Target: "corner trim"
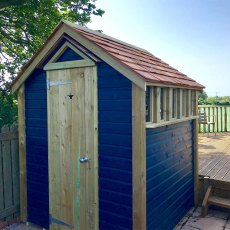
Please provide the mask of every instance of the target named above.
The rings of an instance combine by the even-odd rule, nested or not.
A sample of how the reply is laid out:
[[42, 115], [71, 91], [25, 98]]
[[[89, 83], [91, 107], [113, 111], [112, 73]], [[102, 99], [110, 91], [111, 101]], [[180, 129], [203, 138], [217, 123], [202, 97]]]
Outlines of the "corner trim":
[[133, 188], [132, 199], [132, 206], [133, 226], [133, 230], [146, 230], [146, 138], [145, 115], [145, 90], [132, 83], [132, 184]]
[[21, 221], [26, 222], [27, 220], [27, 191], [26, 170], [26, 142], [25, 121], [25, 89], [24, 84], [19, 88], [18, 95], [18, 121], [19, 141], [19, 152], [20, 180], [20, 211]]

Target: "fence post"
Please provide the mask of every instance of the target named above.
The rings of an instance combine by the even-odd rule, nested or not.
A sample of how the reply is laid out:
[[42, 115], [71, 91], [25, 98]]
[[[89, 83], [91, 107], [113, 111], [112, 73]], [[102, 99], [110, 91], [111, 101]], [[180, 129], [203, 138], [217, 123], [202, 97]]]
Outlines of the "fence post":
[[[3, 172], [4, 188], [4, 192], [5, 210], [13, 205], [12, 196], [13, 198], [12, 190], [13, 192], [12, 183], [12, 170], [11, 157], [11, 153], [10, 140], [4, 140], [2, 143], [3, 162]], [[8, 126], [6, 125], [5, 124], [2, 128], [2, 133], [9, 133], [10, 130]], [[11, 215], [7, 217], [6, 220], [8, 220], [12, 219], [13, 215], [12, 217]]]
[[224, 112], [225, 116], [224, 114], [225, 118], [225, 132], [227, 132], [228, 131], [227, 126], [227, 107], [224, 107]]
[[[13, 202], [14, 206], [18, 206], [19, 208], [20, 202], [20, 197], [19, 180], [19, 145], [18, 138], [16, 139], [12, 139], [11, 141], [11, 145], [12, 163], [12, 174], [13, 192]], [[18, 130], [18, 128], [16, 124], [12, 124], [10, 128], [10, 131], [13, 132], [17, 132]], [[14, 217], [19, 215], [20, 213], [18, 209], [18, 212], [14, 214]]]

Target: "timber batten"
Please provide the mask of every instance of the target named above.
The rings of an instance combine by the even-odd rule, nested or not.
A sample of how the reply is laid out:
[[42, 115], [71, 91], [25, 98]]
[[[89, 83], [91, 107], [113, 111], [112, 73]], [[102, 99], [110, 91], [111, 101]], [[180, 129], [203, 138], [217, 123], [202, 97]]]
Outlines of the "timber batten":
[[85, 67], [95, 66], [95, 63], [93, 61], [89, 60], [81, 60], [77, 61], [71, 61], [65, 62], [51, 63], [47, 64], [44, 68], [44, 70], [57, 70], [74, 68]]
[[25, 222], [27, 221], [27, 191], [26, 170], [26, 142], [25, 121], [25, 89], [24, 85], [22, 85], [19, 90], [18, 95], [18, 121], [19, 141], [19, 152], [20, 182], [20, 212], [21, 220]]
[[[195, 121], [194, 119], [194, 203], [196, 207], [198, 204], [198, 199], [199, 195], [198, 188], [198, 175], [199, 171], [198, 166], [198, 138], [199, 128], [199, 124], [198, 117]], [[195, 109], [195, 115], [198, 115], [198, 92], [196, 92], [195, 97], [195, 106], [194, 111]]]
[[133, 169], [132, 173], [133, 181], [133, 229], [136, 230], [143, 229], [141, 230], [146, 230], [146, 140], [145, 117], [145, 91], [139, 87], [132, 83], [132, 163]]

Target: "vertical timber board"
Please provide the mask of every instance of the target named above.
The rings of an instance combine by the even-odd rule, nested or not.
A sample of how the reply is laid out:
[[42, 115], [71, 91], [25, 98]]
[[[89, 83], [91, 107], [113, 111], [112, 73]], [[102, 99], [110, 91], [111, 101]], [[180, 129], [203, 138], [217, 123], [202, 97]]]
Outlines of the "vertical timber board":
[[[50, 208], [50, 213], [52, 217], [69, 224], [73, 225], [73, 211], [72, 203], [73, 193], [72, 173], [71, 144], [71, 114], [71, 109], [72, 103], [67, 95], [71, 93], [71, 85], [67, 84], [67, 85], [58, 86], [54, 86], [50, 87], [48, 94], [48, 135], [49, 139], [48, 143], [49, 147], [49, 186]], [[66, 71], [52, 71], [48, 72], [48, 77], [49, 81], [63, 81], [70, 80], [69, 72], [65, 70]], [[50, 227], [52, 229], [62, 229], [63, 226], [55, 224], [51, 224]]]
[[[168, 92], [169, 94], [168, 88], [163, 88], [164, 92], [163, 90], [164, 94], [163, 99], [163, 119], [161, 120], [166, 120], [167, 112], [167, 102]], [[162, 91], [162, 88], [161, 89]]]
[[168, 88], [166, 99], [166, 109], [167, 107], [166, 115], [166, 120], [169, 121], [172, 119], [172, 112], [173, 108], [172, 110], [173, 104], [173, 100], [172, 102], [173, 94], [173, 90], [172, 88]]
[[219, 107], [218, 106], [214, 107], [216, 108], [216, 120], [217, 126], [216, 124], [217, 129], [216, 127], [216, 132], [219, 132], [219, 114], [218, 116], [219, 111]]
[[26, 222], [27, 220], [27, 192], [26, 171], [26, 143], [25, 122], [25, 89], [24, 84], [19, 88], [18, 95], [18, 121], [19, 141], [19, 158], [20, 178], [20, 211], [21, 221]]
[[227, 123], [227, 107], [224, 107], [224, 117], [225, 123], [224, 121], [225, 125], [225, 132], [227, 132], [228, 131], [227, 126], [228, 128]]
[[192, 108], [191, 97], [191, 90], [189, 90], [187, 91], [186, 106], [186, 117], [192, 116], [191, 115]]
[[86, 205], [87, 209], [86, 222], [86, 228], [84, 229], [94, 230], [98, 229], [98, 216], [97, 212], [98, 208], [97, 209], [98, 200], [96, 194], [98, 190], [98, 179], [97, 173], [98, 169], [97, 162], [97, 142], [96, 138], [97, 134], [97, 125], [95, 127], [95, 123], [97, 124], [97, 118], [96, 120], [97, 112], [97, 106], [96, 102], [97, 96], [96, 86], [97, 88], [96, 81], [97, 83], [96, 74], [97, 74], [96, 67], [86, 67], [84, 71], [85, 89], [84, 87], [85, 97], [85, 127], [84, 126], [85, 131], [86, 147], [85, 155], [89, 157], [90, 160], [88, 164], [86, 164]]
[[220, 110], [220, 122], [221, 132], [223, 132], [223, 108], [221, 105]]
[[[80, 101], [79, 101], [82, 96], [81, 87], [78, 86], [78, 78], [76, 77], [77, 78], [72, 78], [72, 92], [76, 92], [72, 99], [75, 106], [73, 106], [72, 113], [72, 118], [74, 119], [72, 122], [72, 140], [76, 142], [75, 143], [72, 147], [73, 172], [74, 170], [76, 174], [73, 174], [74, 192], [73, 196], [74, 196], [73, 202], [74, 206], [73, 208], [74, 210], [74, 226], [75, 224], [77, 230], [80, 228], [80, 216], [81, 200], [80, 193], [81, 183], [80, 178], [81, 170], [79, 160], [81, 152], [80, 145], [80, 141], [79, 133], [81, 132], [80, 125], [82, 123], [80, 113]], [[72, 72], [73, 70], [76, 75], [83, 74], [82, 72], [80, 73], [81, 70], [76, 71], [75, 69], [70, 71], [73, 76]]]
[[[211, 121], [210, 118], [211, 117], [210, 114], [210, 107], [208, 107], [208, 113], [209, 121]], [[210, 125], [208, 125], [208, 133], [210, 133]], [[207, 113], [206, 112], [206, 114], [207, 114]]]
[[[59, 109], [59, 88], [55, 86], [50, 88], [47, 93], [47, 98], [48, 102], [47, 106], [48, 116], [48, 147], [49, 175], [49, 212], [53, 217], [58, 218], [60, 215], [60, 207], [57, 206], [57, 203], [60, 203], [60, 174], [58, 174], [60, 166], [60, 135], [59, 116], [60, 112], [52, 112]], [[58, 81], [59, 79], [58, 71], [48, 71], [47, 74], [47, 78], [50, 82], [55, 80]], [[50, 229], [58, 229], [58, 227], [50, 224]], [[52, 118], [52, 122], [50, 122], [51, 120]]]
[[[193, 124], [194, 130], [194, 163], [194, 205], [197, 206], [198, 204], [198, 141], [199, 125], [199, 121], [197, 117], [196, 119], [194, 121], [194, 126]], [[198, 91], [196, 91], [195, 104], [195, 115], [197, 116], [198, 114]]]
[[133, 189], [133, 230], [146, 229], [146, 137], [145, 116], [145, 94], [144, 90], [140, 88], [133, 83], [132, 84], [132, 167]]
[[87, 200], [86, 199], [86, 171], [87, 163], [81, 164], [79, 162], [80, 157], [86, 156], [86, 131], [84, 127], [86, 122], [85, 113], [85, 76], [83, 68], [73, 69], [72, 76], [76, 75], [76, 78], [72, 77], [73, 85], [73, 92], [76, 96], [74, 100], [76, 99], [76, 108], [73, 109], [73, 114], [74, 112], [76, 118], [73, 122], [73, 130], [76, 130], [76, 136], [73, 137], [73, 141], [75, 139], [78, 141], [76, 142], [77, 156], [75, 161], [76, 163], [76, 173], [73, 174], [76, 175], [76, 179], [77, 183], [74, 196], [76, 201], [74, 208], [74, 215], [76, 218], [74, 219], [75, 223], [76, 229], [86, 229], [86, 213], [87, 209], [86, 204]]
[[[3, 174], [4, 188], [3, 186], [4, 191], [5, 209], [6, 209], [12, 206], [13, 205], [13, 201], [12, 199], [13, 195], [12, 193], [13, 189], [12, 184], [12, 170], [11, 151], [10, 140], [4, 140], [2, 143], [2, 150], [3, 166]], [[10, 130], [8, 126], [3, 126], [2, 129], [2, 133], [9, 133]], [[6, 218], [6, 220], [10, 220], [13, 216], [10, 216]]]
[[[60, 220], [61, 220], [68, 224], [73, 225], [73, 201], [72, 203], [73, 195], [73, 179], [72, 154], [71, 150], [72, 142], [71, 138], [72, 134], [72, 101], [68, 95], [70, 95], [72, 90], [71, 84], [65, 84], [67, 85], [55, 86], [59, 88], [58, 100], [59, 104], [59, 110], [54, 110], [57, 114], [59, 111], [59, 121], [58, 121], [60, 128], [60, 159], [60, 169], [59, 167], [60, 177], [58, 183], [60, 183], [60, 205], [59, 209], [60, 213]], [[63, 70], [58, 72], [58, 77], [59, 77], [58, 81], [71, 81], [70, 70]], [[59, 226], [61, 230], [63, 226]]]
[[[88, 67], [86, 68], [71, 69], [72, 90], [73, 96], [72, 123], [72, 142], [74, 143], [72, 151], [74, 166], [73, 171], [75, 184], [74, 199], [74, 223], [75, 229], [81, 229], [98, 230], [98, 182], [97, 143], [97, 90], [96, 67]], [[82, 164], [79, 163], [79, 158], [86, 156], [89, 158], [89, 162]]]
[[152, 108], [153, 118], [153, 122], [156, 123], [160, 122], [160, 96], [161, 88], [159, 87], [154, 87], [153, 90], [153, 103]]
[[[11, 142], [11, 148], [12, 166], [12, 175], [13, 193], [13, 205], [15, 206], [19, 206], [20, 203], [19, 202], [20, 199], [19, 194], [20, 194], [19, 187], [19, 162], [18, 145], [18, 139], [12, 139]], [[10, 128], [11, 132], [17, 132], [18, 128], [16, 125], [12, 125]], [[19, 213], [15, 213], [14, 216], [15, 217], [19, 215]]]
[[150, 115], [150, 122], [153, 122], [154, 120], [154, 111], [155, 113], [154, 108], [154, 87], [150, 87], [150, 103], [149, 107]]
[[183, 90], [181, 89], [177, 89], [177, 118], [180, 119], [182, 118], [182, 109], [183, 107], [182, 108], [183, 99], [183, 95], [182, 94]]

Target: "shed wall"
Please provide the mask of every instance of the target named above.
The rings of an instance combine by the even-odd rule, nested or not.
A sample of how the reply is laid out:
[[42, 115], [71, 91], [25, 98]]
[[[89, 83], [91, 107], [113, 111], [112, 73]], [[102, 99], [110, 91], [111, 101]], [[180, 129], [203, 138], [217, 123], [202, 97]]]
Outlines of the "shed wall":
[[[98, 68], [98, 107], [99, 112], [98, 116], [99, 124], [99, 206], [100, 208], [99, 213], [100, 229], [132, 229], [132, 89], [131, 82], [121, 74], [105, 63], [99, 63]], [[27, 154], [27, 179], [28, 217], [28, 221], [32, 222], [46, 228], [49, 228], [49, 203], [48, 180], [48, 150], [47, 127], [47, 103], [46, 80], [46, 73], [41, 70], [36, 70], [25, 83], [26, 105], [26, 132]], [[73, 53], [68, 49], [61, 57], [61, 61], [79, 60], [79, 56], [74, 58]]]
[[153, 129], [146, 129], [146, 148], [147, 192], [147, 230], [163, 230], [171, 230], [185, 214], [194, 204], [194, 178], [193, 161], [194, 147], [193, 145], [194, 141], [193, 137], [194, 129], [193, 121], [191, 121]]
[[46, 81], [46, 75], [45, 71], [37, 70], [30, 77], [25, 84], [25, 95], [26, 137], [26, 149], [27, 171], [27, 199], [28, 221], [36, 224], [43, 227], [48, 228], [49, 224], [49, 210], [48, 175], [48, 151], [47, 128], [47, 104]]
[[99, 147], [99, 218], [100, 230], [132, 229], [132, 86], [130, 81], [121, 74], [105, 63], [98, 63], [98, 93]]

